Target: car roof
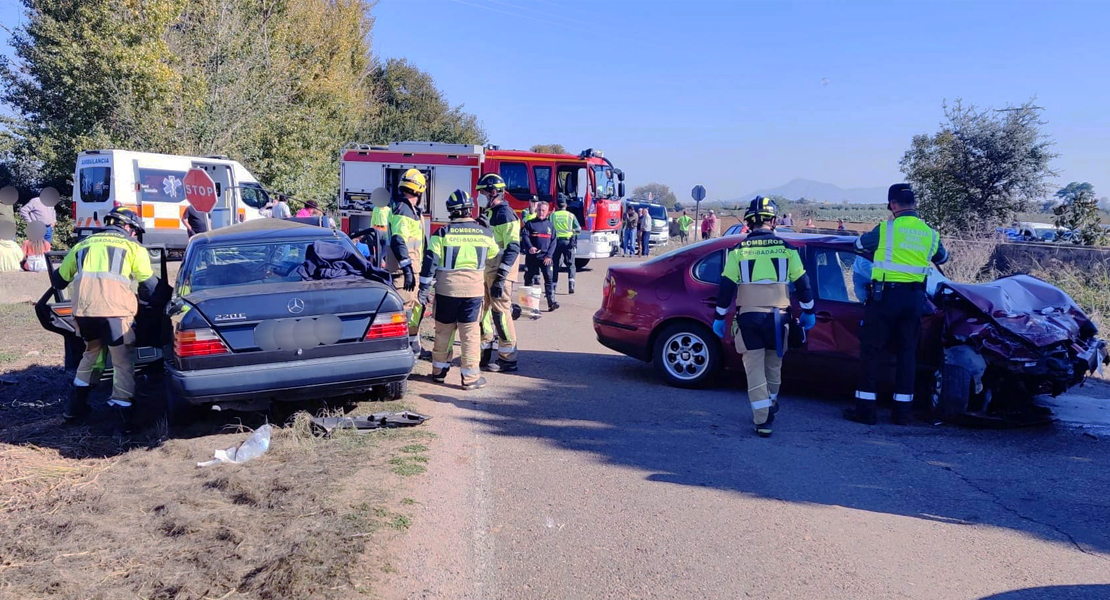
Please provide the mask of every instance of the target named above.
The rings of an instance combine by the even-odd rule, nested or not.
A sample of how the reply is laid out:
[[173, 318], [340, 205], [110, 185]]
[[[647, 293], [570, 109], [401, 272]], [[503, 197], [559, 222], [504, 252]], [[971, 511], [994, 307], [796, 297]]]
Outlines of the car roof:
[[280, 219], [264, 218], [249, 221], [213, 230], [193, 237], [190, 241], [190, 245], [202, 245], [214, 243], [220, 244], [282, 240], [312, 240], [326, 238], [339, 237], [332, 229]]

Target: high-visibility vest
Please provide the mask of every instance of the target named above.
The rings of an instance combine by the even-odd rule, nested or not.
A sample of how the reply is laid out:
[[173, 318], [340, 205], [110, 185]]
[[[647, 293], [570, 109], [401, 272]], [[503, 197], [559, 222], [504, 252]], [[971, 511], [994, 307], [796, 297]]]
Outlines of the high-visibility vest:
[[390, 206], [383, 206], [379, 207], [375, 207], [372, 212], [372, 218], [371, 225], [376, 228], [385, 229], [389, 227], [392, 212]]
[[931, 270], [931, 262], [939, 247], [939, 235], [922, 220], [915, 216], [907, 215], [886, 221], [880, 225], [878, 247], [874, 255], [872, 274], [872, 280], [882, 282], [924, 282]]
[[554, 226], [557, 238], [562, 239], [570, 239], [573, 235], [573, 224], [575, 221], [575, 216], [567, 210], [558, 210], [551, 214], [551, 220]]
[[129, 317], [136, 314], [138, 307], [137, 301], [131, 287], [132, 281], [144, 282], [154, 276], [148, 251], [123, 232], [113, 228], [93, 235], [76, 244], [66, 256], [58, 270], [59, 277], [73, 283], [72, 296], [73, 315], [79, 317]]
[[789, 283], [796, 281], [806, 273], [798, 251], [773, 235], [754, 235], [739, 243], [727, 252], [721, 276], [737, 283], [737, 297], [736, 302], [738, 307], [775, 307], [784, 308], [789, 306]]

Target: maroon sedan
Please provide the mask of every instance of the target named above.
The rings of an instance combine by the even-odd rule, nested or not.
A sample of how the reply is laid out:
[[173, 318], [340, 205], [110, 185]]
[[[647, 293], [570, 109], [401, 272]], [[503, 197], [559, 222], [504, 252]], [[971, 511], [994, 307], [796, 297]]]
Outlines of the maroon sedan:
[[[930, 294], [919, 351], [919, 401], [931, 400], [931, 409], [939, 416], [954, 420], [980, 419], [1010, 421], [1031, 419], [1031, 396], [1042, 392], [1056, 395], [1077, 384], [1107, 358], [1106, 343], [1096, 337], [1098, 329], [1064, 292], [1038, 279], [1023, 275], [1004, 278], [989, 284], [969, 285], [951, 283], [938, 273], [929, 279]], [[731, 339], [720, 340], [711, 329], [724, 256], [742, 237], [728, 236], [684, 247], [642, 263], [610, 266], [604, 284], [602, 306], [593, 317], [597, 339], [608, 348], [653, 364], [665, 381], [679, 387], [703, 387], [721, 368], [744, 372]], [[798, 248], [815, 292], [816, 327], [809, 331], [806, 348], [786, 353], [784, 379], [805, 379], [849, 388], [855, 384], [858, 371], [860, 323], [864, 312], [862, 284], [868, 279], [870, 256], [854, 248], [856, 237], [784, 233], [779, 234]]]

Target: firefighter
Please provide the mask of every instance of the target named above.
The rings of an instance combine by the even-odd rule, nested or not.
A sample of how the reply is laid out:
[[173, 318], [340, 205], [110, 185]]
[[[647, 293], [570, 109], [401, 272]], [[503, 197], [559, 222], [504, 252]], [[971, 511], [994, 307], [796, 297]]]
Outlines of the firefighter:
[[[482, 322], [482, 353], [481, 368], [493, 372], [512, 372], [517, 370], [517, 340], [512, 314], [512, 298], [513, 286], [517, 279], [520, 250], [521, 230], [520, 220], [505, 199], [505, 181], [496, 173], [487, 173], [481, 177], [477, 185], [478, 191], [488, 199], [485, 214], [488, 225], [500, 250], [500, 261], [490, 261], [486, 262], [485, 287], [485, 297]], [[496, 337], [498, 347], [498, 356], [496, 361], [491, 360], [493, 342]]]
[[408, 169], [401, 177], [398, 184], [399, 195], [390, 205], [388, 240], [390, 251], [386, 253], [386, 268], [391, 272], [394, 286], [402, 298], [409, 317], [409, 328], [410, 344], [415, 354], [420, 354], [419, 325], [424, 306], [416, 303], [416, 280], [413, 264], [414, 259], [419, 260], [423, 254], [424, 246], [424, 232], [420, 206], [420, 200], [426, 190], [426, 178], [418, 169]]
[[581, 228], [575, 215], [567, 210], [567, 198], [559, 197], [557, 201], [558, 209], [550, 216], [556, 235], [555, 264], [553, 270], [553, 287], [557, 288], [558, 276], [561, 263], [565, 263], [568, 274], [568, 287], [570, 295], [575, 293], [575, 261], [574, 254], [577, 243], [577, 238]]
[[522, 229], [522, 249], [524, 253], [526, 270], [524, 279], [526, 284], [534, 285], [542, 272], [545, 294], [549, 312], [556, 310], [560, 305], [554, 300], [553, 266], [553, 256], [556, 248], [554, 227], [549, 218], [548, 212], [549, 206], [547, 202], [540, 202], [534, 219], [527, 221]]
[[135, 389], [133, 351], [134, 336], [133, 321], [138, 309], [138, 303], [132, 289], [132, 281], [138, 282], [139, 299], [147, 303], [155, 291], [159, 280], [153, 274], [148, 251], [135, 240], [145, 232], [140, 216], [130, 209], [118, 207], [111, 210], [103, 219], [105, 229], [77, 243], [66, 256], [52, 279], [53, 286], [61, 290], [73, 283], [72, 307], [78, 332], [87, 345], [78, 367], [71, 396], [64, 405], [63, 416], [67, 421], [81, 419], [89, 413], [88, 399], [92, 383], [92, 377], [105, 345], [111, 358], [113, 370], [113, 388], [108, 404], [120, 412], [125, 433], [132, 428], [134, 410], [132, 404]]
[[855, 406], [844, 410], [845, 419], [870, 425], [877, 423], [876, 406], [877, 388], [884, 366], [883, 357], [891, 340], [897, 345], [894, 394], [893, 423], [900, 425], [909, 424], [912, 418], [912, 403], [915, 384], [916, 354], [926, 296], [926, 280], [931, 270], [930, 263], [943, 264], [949, 258], [939, 235], [917, 216], [915, 197], [909, 184], [898, 183], [888, 189], [888, 205], [893, 217], [860, 237], [855, 244], [858, 250], [874, 252], [869, 293], [860, 334], [861, 354], [861, 374], [855, 397]]
[[432, 377], [436, 382], [444, 383], [450, 369], [452, 349], [456, 330], [461, 344], [460, 369], [463, 389], [469, 390], [483, 388], [486, 384], [479, 367], [481, 343], [480, 319], [485, 291], [484, 274], [486, 264], [499, 256], [499, 248], [491, 231], [475, 222], [471, 215], [474, 205], [472, 197], [464, 190], [455, 190], [448, 199], [446, 205], [451, 221], [432, 235], [424, 255], [420, 276], [419, 302], [424, 306], [428, 303], [431, 284], [435, 282], [435, 339], [432, 354]]
[[717, 295], [716, 318], [713, 324], [713, 331], [723, 339], [726, 333], [726, 316], [735, 299], [737, 307], [736, 316], [731, 329], [736, 350], [741, 353], [747, 378], [748, 392], [756, 433], [762, 437], [770, 437], [774, 415], [778, 412], [777, 398], [780, 390], [782, 361], [789, 335], [789, 285], [793, 283], [795, 296], [802, 310], [799, 326], [808, 330], [815, 325], [813, 293], [798, 251], [774, 233], [776, 206], [770, 199], [756, 196], [745, 212], [744, 218], [753, 231], [727, 253]]

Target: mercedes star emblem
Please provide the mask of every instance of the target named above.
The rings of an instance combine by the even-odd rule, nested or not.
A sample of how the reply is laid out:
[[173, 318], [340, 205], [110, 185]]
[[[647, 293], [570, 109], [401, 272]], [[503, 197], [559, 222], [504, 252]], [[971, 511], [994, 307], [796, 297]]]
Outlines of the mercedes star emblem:
[[304, 309], [305, 304], [303, 300], [299, 298], [293, 298], [288, 302], [287, 307], [288, 311], [293, 314], [297, 314], [301, 313]]

